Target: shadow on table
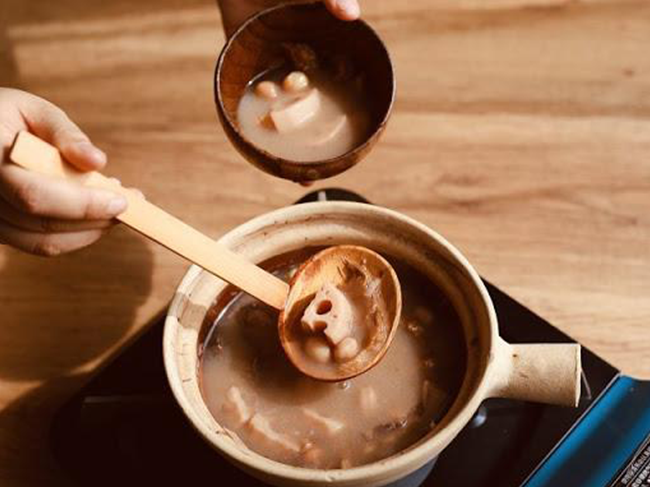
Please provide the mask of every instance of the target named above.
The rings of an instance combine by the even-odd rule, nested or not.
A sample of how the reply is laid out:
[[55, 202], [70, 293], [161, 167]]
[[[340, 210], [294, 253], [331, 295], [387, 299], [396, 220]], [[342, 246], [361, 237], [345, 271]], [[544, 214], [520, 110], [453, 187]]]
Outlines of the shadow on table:
[[4, 265], [0, 264], [0, 296], [7, 301], [0, 326], [0, 379], [16, 381], [54, 379], [73, 372], [78, 367], [98, 357], [119, 341], [134, 324], [137, 310], [150, 294], [153, 259], [151, 251], [142, 237], [119, 226], [106, 238], [91, 247], [75, 253], [54, 258], [35, 257], [6, 248]]

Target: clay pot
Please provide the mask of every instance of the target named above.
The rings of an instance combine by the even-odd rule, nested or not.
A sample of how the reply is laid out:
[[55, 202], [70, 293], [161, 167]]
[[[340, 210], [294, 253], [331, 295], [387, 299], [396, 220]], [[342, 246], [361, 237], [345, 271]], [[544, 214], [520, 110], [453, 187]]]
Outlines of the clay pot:
[[513, 398], [575, 407], [580, 393], [580, 347], [576, 344], [538, 344], [510, 345], [499, 337], [497, 316], [489, 295], [478, 274], [458, 250], [431, 229], [401, 214], [379, 207], [355, 203], [325, 202], [292, 206], [260, 216], [236, 228], [219, 241], [255, 262], [308, 246], [343, 244], [361, 245], [406, 262], [426, 275], [444, 291], [453, 303], [461, 319], [468, 353], [466, 375], [458, 395], [446, 415], [427, 436], [406, 450], [380, 462], [344, 470], [318, 470], [289, 466], [263, 457], [236, 441], [213, 418], [203, 401], [197, 376], [199, 344], [207, 330], [202, 329], [207, 310], [226, 286], [224, 282], [194, 266], [188, 271], [180, 285], [169, 310], [164, 332], [164, 361], [172, 391], [185, 414], [196, 429], [218, 452], [253, 476], [274, 485], [351, 486], [381, 486], [402, 478], [421, 467], [441, 453], [470, 420], [483, 400], [494, 397]]
[[[314, 3], [280, 5], [257, 14], [242, 25], [227, 42], [222, 51], [216, 67], [214, 88], [217, 111], [225, 132], [236, 149], [252, 164], [273, 175], [298, 182], [305, 182], [331, 177], [348, 169], [365, 157], [377, 142], [387, 123], [395, 95], [395, 80], [391, 62], [386, 48], [373, 29], [363, 20], [348, 22], [338, 20], [328, 12], [321, 2]], [[285, 43], [301, 43], [309, 45], [319, 56], [333, 53], [347, 60], [365, 78], [371, 126], [365, 141], [349, 152], [334, 158], [306, 163], [293, 161], [275, 156], [251, 143], [240, 131], [237, 119], [237, 107], [249, 82], [269, 69], [290, 66]]]

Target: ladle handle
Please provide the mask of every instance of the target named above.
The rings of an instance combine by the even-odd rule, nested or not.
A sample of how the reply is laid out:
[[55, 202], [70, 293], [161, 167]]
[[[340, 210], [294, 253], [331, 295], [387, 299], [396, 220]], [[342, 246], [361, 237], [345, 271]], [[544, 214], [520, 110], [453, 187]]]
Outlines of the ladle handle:
[[105, 189], [121, 194], [128, 199], [128, 208], [116, 218], [146, 236], [264, 302], [277, 309], [283, 309], [289, 288], [286, 283], [255, 265], [193, 228], [125, 188], [116, 180], [112, 180], [97, 172], [81, 172], [64, 162], [58, 149], [28, 132], [22, 131], [17, 137], [10, 155], [11, 161], [26, 169], [49, 176], [63, 178], [86, 186]]

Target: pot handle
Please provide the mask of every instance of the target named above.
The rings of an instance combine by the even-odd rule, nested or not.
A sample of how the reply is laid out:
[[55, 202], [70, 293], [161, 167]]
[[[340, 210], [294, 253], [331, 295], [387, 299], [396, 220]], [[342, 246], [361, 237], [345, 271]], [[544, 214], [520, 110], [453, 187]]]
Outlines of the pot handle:
[[576, 407], [580, 397], [581, 373], [580, 344], [510, 344], [499, 338], [496, 350], [492, 385], [488, 397], [509, 398], [550, 404]]

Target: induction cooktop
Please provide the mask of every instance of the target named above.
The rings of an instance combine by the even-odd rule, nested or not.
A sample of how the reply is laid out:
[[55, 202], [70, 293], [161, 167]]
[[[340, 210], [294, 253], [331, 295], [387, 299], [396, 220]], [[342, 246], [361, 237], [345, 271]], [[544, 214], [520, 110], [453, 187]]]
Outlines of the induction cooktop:
[[[628, 486], [635, 487], [650, 485], [650, 385], [623, 375], [615, 368], [583, 346], [582, 353], [582, 391], [578, 408], [570, 408], [499, 399], [486, 400], [467, 426], [437, 459], [396, 485], [412, 487], [416, 485], [454, 487]], [[261, 486], [265, 485], [231, 465], [206, 444], [185, 418], [176, 403], [167, 383], [162, 358], [162, 338], [164, 319], [163, 314], [151, 322], [145, 331], [60, 409], [52, 424], [50, 442], [53, 455], [74, 484], [82, 486], [175, 485]], [[500, 321], [500, 334], [511, 343], [545, 342], [549, 343], [572, 342], [571, 338], [486, 281]], [[311, 192], [298, 202], [336, 200], [367, 202], [360, 196], [340, 188]]]

